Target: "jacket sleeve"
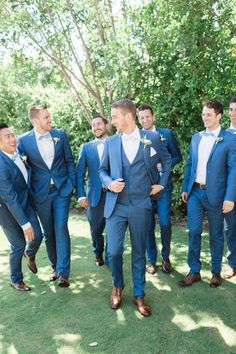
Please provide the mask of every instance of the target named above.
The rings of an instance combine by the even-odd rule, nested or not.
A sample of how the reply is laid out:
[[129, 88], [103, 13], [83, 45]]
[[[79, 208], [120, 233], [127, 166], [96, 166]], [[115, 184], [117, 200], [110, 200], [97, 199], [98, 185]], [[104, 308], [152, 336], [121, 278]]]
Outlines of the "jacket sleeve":
[[68, 138], [65, 132], [63, 132], [64, 146], [64, 154], [65, 162], [67, 170], [68, 177], [70, 180], [73, 187], [77, 186], [76, 185], [76, 171], [73, 157], [70, 145], [68, 139]]
[[169, 139], [168, 144], [168, 148], [170, 155], [171, 153], [172, 164], [172, 168], [177, 164], [182, 161], [182, 156], [176, 139], [173, 133], [170, 131]]
[[172, 159], [171, 161], [171, 156], [166, 147], [161, 142], [159, 134], [158, 133], [158, 137], [157, 142], [158, 146], [157, 150], [159, 154], [159, 158], [162, 166], [162, 172], [160, 175], [159, 184], [165, 187], [168, 181], [169, 176], [171, 171], [171, 165]]
[[0, 182], [0, 196], [2, 200], [9, 210], [12, 215], [20, 226], [21, 226], [29, 222], [28, 217], [26, 216], [24, 211], [21, 205], [18, 200], [17, 194], [14, 188], [12, 177], [9, 171], [2, 169], [1, 173]]
[[104, 149], [100, 165], [98, 172], [99, 173], [99, 177], [103, 186], [108, 189], [108, 187], [113, 180], [110, 176], [110, 162], [109, 160], [108, 145], [106, 140], [104, 147]]
[[192, 141], [191, 141], [189, 153], [188, 158], [186, 164], [185, 173], [182, 186], [182, 192], [187, 192], [189, 180], [190, 179], [192, 164]]
[[76, 170], [77, 174], [77, 181], [76, 186], [77, 194], [77, 198], [84, 197], [86, 197], [85, 186], [85, 178], [87, 166], [87, 162], [86, 155], [85, 147], [84, 143], [81, 147]]

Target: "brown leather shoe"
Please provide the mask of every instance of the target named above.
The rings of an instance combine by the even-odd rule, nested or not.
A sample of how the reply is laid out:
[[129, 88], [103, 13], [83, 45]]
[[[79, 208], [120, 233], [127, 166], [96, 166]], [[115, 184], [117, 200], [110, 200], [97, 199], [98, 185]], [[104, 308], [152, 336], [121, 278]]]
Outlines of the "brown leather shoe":
[[58, 279], [58, 286], [64, 288], [66, 288], [70, 286], [69, 279], [69, 277], [62, 275], [60, 275]]
[[103, 266], [104, 265], [104, 261], [102, 256], [97, 256], [96, 259], [95, 263], [97, 267], [98, 266]]
[[183, 287], [187, 286], [191, 286], [193, 283], [201, 280], [201, 276], [200, 273], [189, 273], [187, 276], [178, 282], [179, 286]]
[[168, 260], [164, 260], [163, 258], [162, 263], [162, 271], [165, 273], [169, 273], [173, 270], [172, 269], [171, 263], [169, 259]]
[[52, 272], [50, 276], [49, 281], [55, 281], [57, 278], [57, 274], [55, 269], [53, 267]]
[[212, 273], [212, 277], [210, 283], [210, 287], [215, 288], [221, 285], [222, 281], [221, 274], [219, 273]]
[[110, 299], [111, 308], [114, 310], [117, 310], [120, 306], [122, 302], [122, 293], [123, 287], [121, 288], [117, 288], [113, 285], [112, 287], [112, 291]]
[[37, 266], [35, 261], [35, 257], [29, 256], [25, 251], [24, 256], [25, 257], [27, 261], [27, 265], [31, 272], [34, 272], [32, 273], [36, 274], [38, 270], [37, 271]]
[[236, 275], [236, 268], [229, 267], [224, 274], [224, 278], [228, 279]]
[[146, 317], [150, 316], [151, 314], [151, 309], [149, 305], [145, 304], [144, 299], [144, 297], [140, 297], [142, 298], [136, 298], [134, 299], [134, 303], [137, 307], [138, 310], [141, 314], [142, 315]]
[[19, 283], [12, 283], [10, 284], [11, 286], [12, 287], [18, 291], [26, 292], [27, 291], [31, 291], [31, 288], [28, 286], [23, 282]]
[[156, 264], [151, 264], [147, 267], [147, 271], [148, 273], [153, 275], [154, 274], [157, 272], [157, 268]]

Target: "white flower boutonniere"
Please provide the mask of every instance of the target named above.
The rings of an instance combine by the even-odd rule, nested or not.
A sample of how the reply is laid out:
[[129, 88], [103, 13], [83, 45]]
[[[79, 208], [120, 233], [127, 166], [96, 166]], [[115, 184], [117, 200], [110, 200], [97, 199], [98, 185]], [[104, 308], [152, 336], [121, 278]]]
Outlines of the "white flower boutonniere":
[[140, 141], [144, 144], [144, 148], [146, 148], [147, 145], [151, 145], [152, 144], [151, 140], [147, 139], [147, 137], [148, 136], [144, 135], [140, 138]]
[[216, 144], [222, 141], [223, 141], [223, 137], [216, 137], [215, 142]]
[[27, 156], [28, 155], [23, 154], [18, 156], [20, 156], [20, 158], [25, 165], [26, 166], [28, 167]]
[[56, 137], [53, 137], [53, 141], [55, 145], [60, 141], [60, 138]]
[[164, 137], [161, 133], [160, 135], [160, 140], [162, 141], [166, 141], [168, 139], [164, 138]]

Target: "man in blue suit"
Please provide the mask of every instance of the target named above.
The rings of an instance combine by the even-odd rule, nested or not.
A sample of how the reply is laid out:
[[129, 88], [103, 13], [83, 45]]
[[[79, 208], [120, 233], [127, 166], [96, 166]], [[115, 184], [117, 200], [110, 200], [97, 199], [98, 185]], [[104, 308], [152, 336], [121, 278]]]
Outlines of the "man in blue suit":
[[62, 129], [52, 129], [52, 122], [50, 114], [46, 106], [33, 106], [29, 108], [29, 119], [35, 128], [19, 137], [19, 144], [18, 148], [21, 154], [27, 155], [27, 160], [32, 170], [31, 185], [31, 195], [43, 228], [47, 251], [53, 270], [50, 279], [53, 281], [59, 279], [58, 285], [61, 287], [69, 287], [70, 259], [70, 238], [68, 228], [68, 219], [71, 197], [76, 181], [76, 173], [72, 154], [68, 139], [65, 133]]
[[[224, 276], [227, 280], [228, 279], [236, 275], [236, 208], [235, 206], [232, 212], [225, 215], [225, 223], [226, 229], [225, 227], [226, 240], [228, 249], [228, 253], [227, 257], [229, 266], [227, 270], [225, 271]], [[229, 114], [230, 122], [231, 122], [230, 126], [227, 130], [233, 133], [234, 134], [236, 134], [236, 97], [232, 97], [229, 104]]]
[[189, 236], [188, 263], [190, 270], [189, 274], [179, 282], [179, 286], [189, 286], [201, 279], [200, 271], [201, 267], [200, 257], [202, 225], [206, 214], [208, 218], [211, 256], [211, 267], [212, 277], [210, 283], [210, 287], [216, 287], [220, 285], [222, 281], [221, 276], [221, 267], [224, 243], [223, 227], [224, 215], [231, 213], [234, 207], [234, 202], [236, 198], [236, 138], [232, 133], [228, 132], [221, 128], [219, 123], [223, 113], [223, 107], [221, 103], [215, 100], [210, 100], [203, 104], [202, 118], [206, 131], [201, 132], [194, 135], [191, 142], [189, 156], [187, 162], [182, 191], [182, 199], [187, 205]]
[[[166, 273], [170, 273], [172, 269], [171, 263], [169, 258], [172, 232], [171, 227], [171, 198], [173, 185], [172, 182], [172, 175], [170, 174], [166, 188], [162, 192], [159, 198], [156, 200], [153, 212], [153, 220], [152, 225], [147, 242], [147, 252], [149, 264], [147, 271], [151, 274], [155, 274], [157, 270], [156, 262], [157, 258], [157, 248], [155, 236], [155, 208], [156, 206], [159, 221], [161, 237], [162, 249], [161, 253], [162, 257], [162, 271]], [[162, 143], [171, 155], [172, 164], [172, 168], [183, 159], [182, 157], [175, 137], [170, 129], [160, 128], [155, 128], [154, 123], [155, 118], [152, 107], [146, 104], [143, 104], [138, 107], [137, 111], [139, 122], [144, 130], [157, 131], [160, 135]], [[161, 163], [158, 167], [161, 173]]]
[[[120, 307], [122, 300], [122, 289], [124, 288], [123, 269], [123, 257], [125, 232], [129, 225], [132, 253], [132, 271], [134, 290], [134, 301], [140, 313], [144, 316], [150, 316], [151, 312], [150, 308], [144, 301], [145, 273], [146, 262], [145, 258], [146, 244], [152, 218], [152, 204], [150, 196], [155, 195], [161, 191], [167, 184], [171, 166], [171, 157], [165, 148], [161, 143], [159, 133], [147, 132], [140, 131], [137, 127], [135, 122], [136, 114], [136, 108], [132, 101], [125, 99], [113, 104], [111, 110], [112, 123], [116, 128], [118, 133], [106, 140], [104, 151], [99, 171], [100, 178], [102, 183], [108, 190], [106, 198], [104, 213], [106, 220], [109, 264], [112, 272], [113, 285], [110, 301], [112, 309], [116, 310]], [[160, 178], [157, 170], [157, 163], [162, 162], [162, 175]]]
[[[91, 126], [95, 139], [83, 145], [82, 144], [77, 166], [77, 195], [79, 204], [84, 208], [87, 209], [87, 217], [90, 225], [90, 229], [93, 245], [93, 249], [96, 258], [95, 263], [98, 267], [104, 265], [103, 253], [104, 249], [104, 238], [103, 234], [105, 226], [104, 209], [106, 193], [106, 189], [102, 187], [98, 172], [107, 134], [106, 128], [108, 122], [103, 116], [96, 116], [92, 118]], [[87, 171], [88, 173], [87, 195], [85, 192], [85, 177]]]
[[[0, 127], [0, 214], [0, 224], [10, 244], [10, 260], [11, 286], [18, 291], [31, 291], [30, 287], [25, 284], [23, 280], [22, 265], [22, 257], [26, 248], [26, 252], [34, 261], [34, 259], [42, 238], [42, 234], [37, 217], [29, 201], [29, 190], [28, 181], [30, 176], [26, 167], [22, 159], [16, 152], [17, 142], [14, 134], [7, 124], [1, 122]], [[28, 242], [27, 247], [25, 243]]]

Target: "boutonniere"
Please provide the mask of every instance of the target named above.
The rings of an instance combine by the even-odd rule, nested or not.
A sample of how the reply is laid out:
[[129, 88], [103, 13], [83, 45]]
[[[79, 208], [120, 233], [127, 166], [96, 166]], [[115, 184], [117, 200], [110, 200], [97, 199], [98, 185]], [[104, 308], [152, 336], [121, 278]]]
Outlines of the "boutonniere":
[[53, 137], [53, 141], [55, 145], [60, 141], [60, 138], [56, 137]]
[[215, 142], [216, 144], [222, 141], [223, 141], [223, 137], [216, 137]]
[[28, 166], [27, 157], [27, 155], [23, 154], [19, 156], [21, 157], [20, 158], [25, 165]]
[[161, 133], [160, 135], [160, 140], [162, 141], [166, 141], [168, 139], [164, 138], [164, 137]]
[[145, 149], [147, 145], [151, 145], [152, 143], [152, 141], [146, 138], [148, 137], [145, 135], [143, 135], [140, 139], [140, 140], [144, 145], [144, 149]]

